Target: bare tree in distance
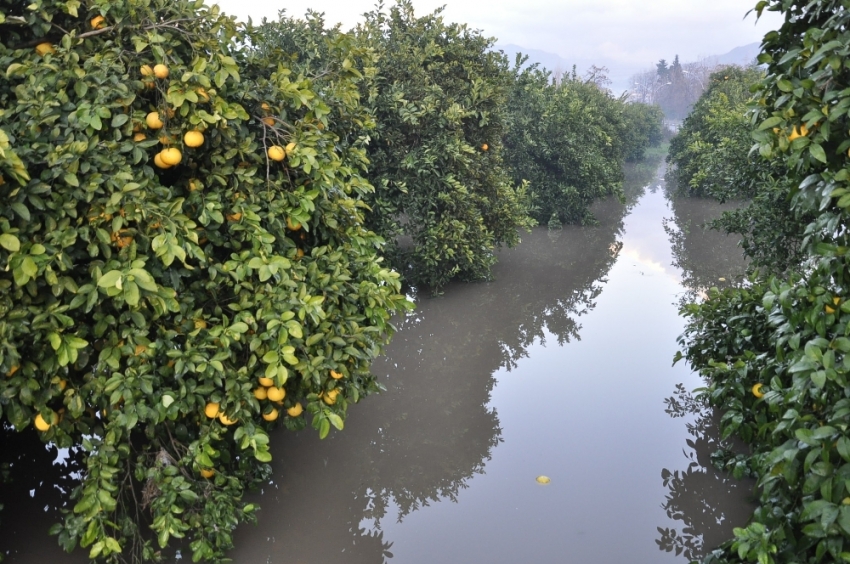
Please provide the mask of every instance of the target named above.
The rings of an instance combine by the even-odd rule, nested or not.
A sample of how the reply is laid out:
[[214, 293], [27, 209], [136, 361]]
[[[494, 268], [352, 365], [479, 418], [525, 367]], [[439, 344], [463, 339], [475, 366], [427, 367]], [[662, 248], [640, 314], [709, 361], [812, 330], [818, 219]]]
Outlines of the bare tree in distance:
[[634, 102], [660, 106], [669, 120], [680, 120], [684, 119], [707, 86], [709, 77], [714, 71], [726, 65], [717, 64], [708, 58], [695, 62], [680, 64], [676, 55], [672, 64], [663, 59], [658, 62], [654, 68], [633, 75], [630, 80], [631, 86], [628, 92], [629, 99]]

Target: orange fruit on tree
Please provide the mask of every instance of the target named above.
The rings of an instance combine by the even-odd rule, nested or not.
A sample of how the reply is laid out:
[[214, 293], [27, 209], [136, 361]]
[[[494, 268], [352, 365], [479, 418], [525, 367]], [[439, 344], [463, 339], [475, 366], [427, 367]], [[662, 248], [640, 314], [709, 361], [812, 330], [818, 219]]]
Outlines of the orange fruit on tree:
[[104, 27], [104, 23], [103, 23], [105, 19], [102, 15], [98, 15], [90, 20], [90, 24], [93, 29], [100, 29]]
[[286, 393], [284, 389], [273, 386], [267, 389], [267, 398], [272, 401], [282, 401], [285, 397]]
[[330, 373], [331, 377], [334, 379], [338, 380], [342, 378], [343, 378], [343, 374], [334, 370], [331, 370]]
[[36, 45], [35, 49], [36, 53], [42, 56], [46, 55], [48, 53], [55, 54], [55, 50], [53, 46], [48, 42], [43, 42]]
[[287, 414], [292, 417], [298, 417], [303, 411], [303, 406], [299, 403], [295, 403], [293, 406], [287, 409]]
[[232, 425], [238, 422], [238, 419], [231, 419], [224, 414], [225, 413], [221, 413], [217, 416], [219, 420], [223, 425], [228, 426]]
[[302, 226], [301, 223], [287, 216], [286, 221], [287, 228], [293, 231], [297, 231], [301, 229]]
[[207, 417], [212, 419], [219, 415], [220, 404], [213, 402], [208, 402], [205, 407], [204, 412]]
[[487, 150], [488, 152], [489, 148], [488, 144], [484, 143], [481, 147], [482, 150], [486, 152]]
[[153, 69], [154, 75], [159, 79], [163, 79], [167, 78], [169, 74], [169, 70], [167, 66], [163, 64], [156, 64]]
[[280, 162], [285, 158], [286, 154], [284, 148], [277, 145], [273, 145], [267, 150], [268, 157], [272, 160]]
[[237, 222], [238, 221], [242, 218], [242, 212], [237, 212], [232, 214], [226, 215], [226, 219], [229, 221]]
[[288, 156], [292, 154], [296, 147], [296, 143], [292, 142], [291, 142], [286, 145], [285, 150], [286, 155]]
[[158, 168], [165, 169], [171, 168], [171, 165], [166, 164], [162, 159], [161, 154], [162, 153], [157, 153], [154, 157], [154, 163]]
[[275, 125], [275, 121], [274, 118], [270, 117], [264, 117], [263, 119], [262, 117], [262, 122], [266, 125], [270, 127]]
[[298, 248], [296, 251], [296, 259], [299, 259], [303, 257], [305, 253], [304, 252], [302, 249]]
[[198, 96], [205, 102], [208, 102], [210, 99], [209, 95], [206, 92], [204, 88], [197, 88], [195, 91]]
[[267, 389], [264, 387], [261, 387], [254, 389], [253, 394], [256, 399], [261, 400], [267, 399]]
[[275, 408], [272, 408], [270, 412], [262, 414], [262, 418], [267, 421], [272, 421], [276, 420], [279, 416], [279, 410]]
[[34, 424], [36, 428], [40, 431], [46, 431], [50, 428], [51, 424], [44, 419], [40, 413], [35, 416], [34, 420]]
[[270, 378], [264, 377], [260, 377], [258, 380], [261, 386], [267, 387], [271, 387], [274, 386], [274, 381]]
[[203, 478], [208, 479], [212, 478], [215, 474], [215, 470], [213, 469], [200, 469], [200, 474]]
[[200, 147], [204, 142], [204, 136], [202, 132], [195, 130], [185, 132], [184, 137], [184, 144], [189, 147], [193, 148]]
[[140, 142], [145, 140], [147, 136], [143, 133], [139, 132], [139, 133], [134, 134], [133, 140], [136, 142]]
[[760, 398], [764, 397], [765, 394], [761, 391], [763, 387], [763, 384], [759, 383], [758, 383], [753, 386], [751, 390], [753, 394], [756, 398]]
[[159, 114], [156, 110], [147, 114], [145, 121], [147, 125], [150, 129], [158, 129], [163, 128], [164, 124], [161, 119]]
[[161, 160], [166, 164], [170, 166], [176, 165], [180, 163], [182, 159], [182, 154], [179, 149], [171, 147], [165, 149], [160, 152]]
[[147, 64], [140, 66], [140, 72], [143, 77], [148, 77], [153, 76], [154, 70], [153, 72], [153, 68], [149, 65]]
[[328, 405], [332, 405], [336, 403], [339, 393], [339, 389], [334, 389], [325, 393], [322, 399]]
[[270, 111], [271, 108], [270, 107], [268, 103], [263, 102], [261, 105], [261, 109], [262, 109], [265, 111]]

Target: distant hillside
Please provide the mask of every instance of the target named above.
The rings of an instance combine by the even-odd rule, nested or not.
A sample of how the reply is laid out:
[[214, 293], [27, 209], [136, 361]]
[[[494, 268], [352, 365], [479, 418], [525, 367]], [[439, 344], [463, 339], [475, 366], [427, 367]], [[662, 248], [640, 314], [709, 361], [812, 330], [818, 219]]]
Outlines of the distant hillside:
[[706, 57], [705, 61], [717, 64], [725, 64], [748, 65], [753, 63], [760, 52], [760, 43], [752, 43], [747, 45], [734, 48], [726, 54]]

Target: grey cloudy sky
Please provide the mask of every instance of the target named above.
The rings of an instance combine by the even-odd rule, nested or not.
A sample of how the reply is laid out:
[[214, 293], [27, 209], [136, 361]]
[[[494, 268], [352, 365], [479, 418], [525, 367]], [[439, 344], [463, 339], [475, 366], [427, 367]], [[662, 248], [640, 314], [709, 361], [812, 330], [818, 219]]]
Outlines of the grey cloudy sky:
[[[671, 60], [677, 53], [683, 62], [694, 61], [703, 56], [724, 54], [735, 47], [759, 41], [768, 30], [778, 26], [779, 20], [771, 13], [757, 23], [754, 14], [744, 17], [756, 0], [488, 0], [413, 0], [417, 13], [423, 15], [442, 5], [446, 5], [446, 19], [462, 22], [498, 38], [500, 44], [513, 44], [555, 53], [568, 60], [588, 60], [615, 61], [632, 68], [649, 68], [660, 58]], [[290, 0], [283, 2], [263, 0], [217, 0], [225, 11], [242, 19], [252, 17], [256, 23], [263, 17], [275, 18], [279, 9], [285, 8], [289, 15], [302, 16], [308, 8], [325, 13], [328, 22], [341, 22], [346, 29], [358, 21], [360, 14], [374, 8], [374, 0]]]

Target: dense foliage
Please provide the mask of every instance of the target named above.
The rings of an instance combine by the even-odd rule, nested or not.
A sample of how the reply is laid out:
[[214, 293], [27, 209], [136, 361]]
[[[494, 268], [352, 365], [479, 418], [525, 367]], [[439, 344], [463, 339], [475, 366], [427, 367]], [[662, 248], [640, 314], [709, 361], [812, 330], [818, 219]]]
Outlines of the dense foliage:
[[764, 72], [756, 67], [746, 68], [730, 66], [714, 72], [705, 91], [671, 143], [668, 161], [674, 165], [671, 175], [680, 195], [714, 198], [720, 201], [735, 200], [746, 202], [737, 209], [726, 213], [711, 224], [714, 228], [741, 235], [742, 249], [755, 266], [780, 273], [800, 262], [801, 256], [801, 242], [806, 225], [811, 219], [811, 215], [790, 207], [790, 193], [798, 180], [777, 157], [768, 159], [751, 151], [753, 127], [748, 110], [753, 101], [752, 89], [764, 78]]
[[533, 200], [532, 216], [539, 222], [555, 227], [565, 223], [592, 223], [590, 204], [598, 198], [621, 193], [622, 165], [626, 157], [639, 158], [650, 144], [661, 142], [662, 115], [657, 108], [625, 103], [591, 81], [582, 80], [574, 72], [553, 81], [550, 73], [535, 66], [521, 68], [522, 59], [518, 59], [514, 71], [515, 76], [508, 105], [510, 124], [504, 139], [506, 164], [515, 182], [529, 181]]
[[281, 50], [252, 51], [241, 48], [253, 33], [197, 1], [90, 2], [39, 0], [29, 5], [7, 1], [0, 4], [0, 65], [7, 77], [0, 85], [1, 171], [0, 254], [0, 373], [0, 414], [19, 430], [35, 423], [43, 439], [64, 446], [81, 443], [87, 454], [85, 475], [71, 496], [77, 504], [55, 531], [64, 547], [89, 546], [91, 558], [148, 560], [173, 537], [188, 537], [194, 559], [219, 560], [231, 542], [231, 530], [254, 510], [240, 501], [244, 488], [268, 474], [268, 430], [282, 421], [290, 428], [304, 427], [306, 411], [322, 436], [333, 426], [342, 428], [347, 405], [378, 389], [368, 368], [391, 332], [388, 317], [406, 306], [397, 274], [384, 267], [377, 255], [381, 240], [363, 228], [363, 199], [372, 189], [362, 176], [365, 139], [342, 142], [331, 121], [358, 120], [358, 73], [344, 67], [330, 69], [323, 83], [292, 70]]
[[520, 184], [513, 186], [502, 165], [502, 136], [504, 132], [504, 108], [511, 78], [504, 55], [491, 50], [494, 40], [464, 25], [444, 23], [441, 11], [417, 18], [409, 0], [401, 0], [386, 12], [378, 10], [368, 13], [356, 31], [359, 41], [375, 50], [378, 67], [363, 99], [375, 116], [377, 127], [368, 148], [369, 178], [376, 189], [370, 201], [369, 225], [389, 241], [387, 255], [408, 281], [437, 289], [452, 279], [472, 280], [487, 278], [494, 260], [494, 246], [518, 243], [518, 228], [530, 226], [525, 188]]
[[745, 286], [712, 292], [707, 302], [687, 306], [688, 326], [683, 339], [685, 357], [709, 379], [704, 397], [722, 412], [723, 435], [736, 435], [752, 445], [749, 456], [725, 454], [725, 463], [739, 474], [750, 473], [759, 479], [759, 505], [748, 527], [735, 529], [735, 538], [708, 558], [706, 562], [812, 563], [850, 560], [850, 366], [850, 272], [847, 267], [850, 173], [848, 130], [850, 126], [850, 72], [846, 63], [850, 49], [850, 15], [841, 3], [828, 1], [763, 0], [757, 4], [756, 12], [775, 11], [785, 17], [780, 29], [766, 34], [759, 59], [768, 69], [759, 87], [753, 120], [759, 154], [772, 161], [792, 184], [790, 207], [801, 217], [812, 217], [802, 240], [804, 259], [793, 273], [764, 280], [755, 278]]

